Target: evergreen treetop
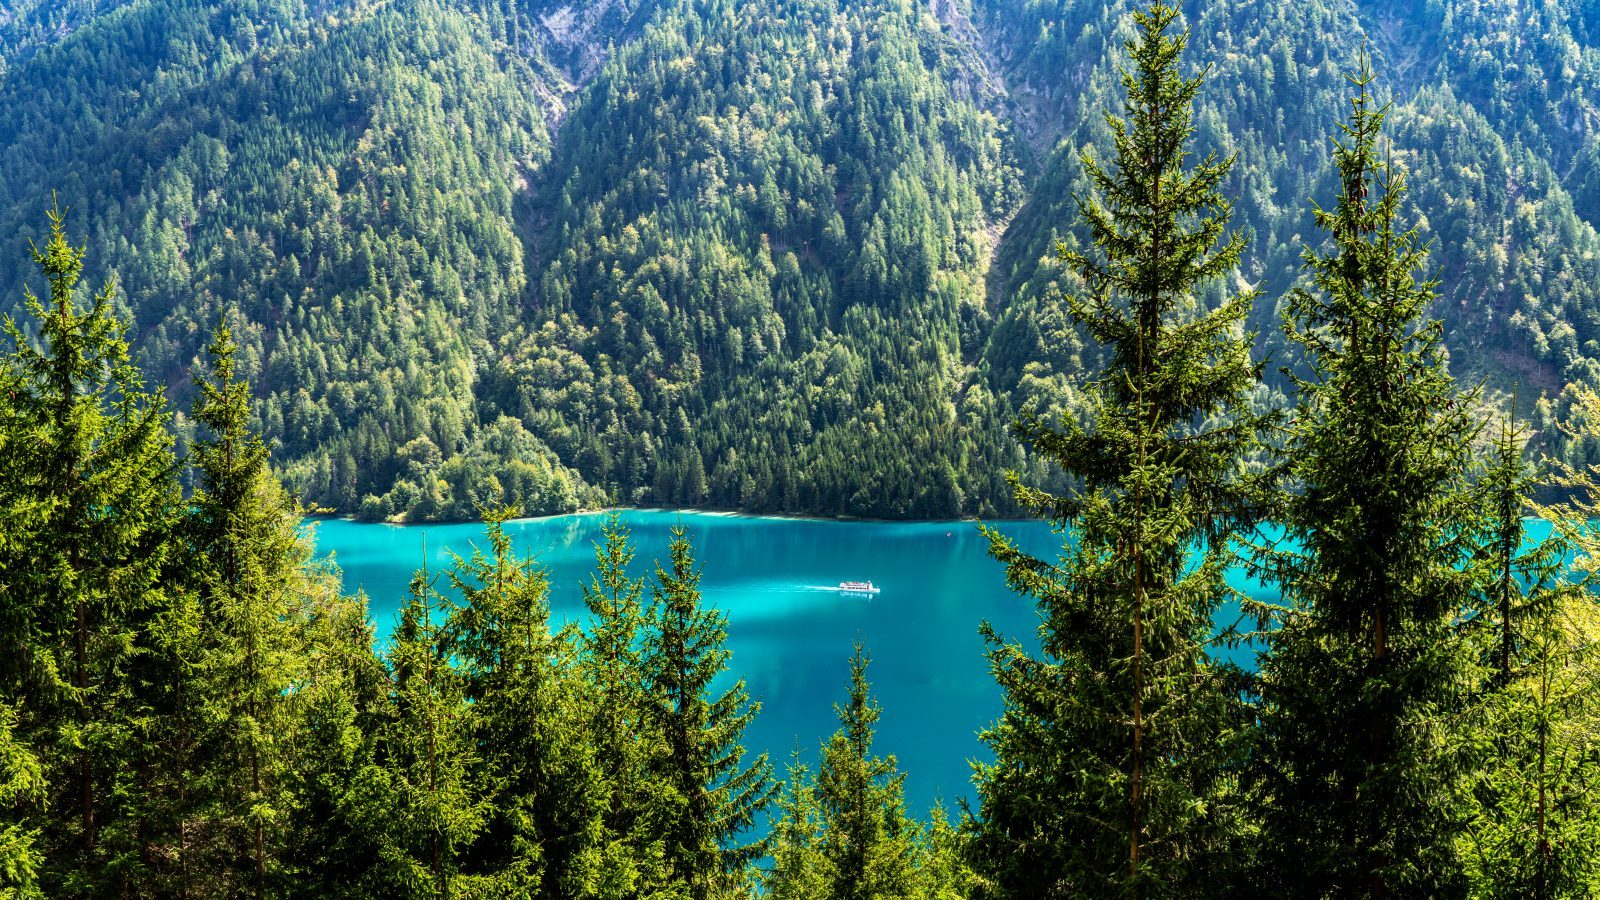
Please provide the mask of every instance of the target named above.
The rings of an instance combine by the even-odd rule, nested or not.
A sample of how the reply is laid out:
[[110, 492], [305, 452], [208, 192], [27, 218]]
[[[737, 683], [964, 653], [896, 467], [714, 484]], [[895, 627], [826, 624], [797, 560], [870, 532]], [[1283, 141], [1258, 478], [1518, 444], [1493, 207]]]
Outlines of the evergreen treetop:
[[983, 734], [998, 759], [977, 769], [982, 810], [974, 843], [979, 858], [998, 872], [999, 894], [1020, 897], [1077, 893], [1136, 896], [1190, 893], [1229, 864], [1228, 840], [1238, 812], [1229, 795], [1242, 719], [1236, 677], [1209, 657], [1215, 611], [1234, 594], [1223, 579], [1238, 535], [1260, 515], [1260, 488], [1244, 469], [1265, 422], [1246, 402], [1260, 374], [1242, 326], [1256, 293], [1246, 288], [1210, 307], [1204, 292], [1236, 270], [1246, 240], [1227, 230], [1231, 207], [1219, 190], [1233, 160], [1191, 159], [1192, 107], [1202, 81], [1179, 72], [1188, 32], [1173, 32], [1179, 11], [1157, 2], [1134, 14], [1136, 35], [1126, 45], [1124, 116], [1106, 115], [1116, 154], [1109, 169], [1086, 151], [1082, 161], [1095, 192], [1078, 203], [1094, 243], [1094, 252], [1060, 251], [1086, 284], [1085, 293], [1066, 298], [1071, 315], [1107, 350], [1105, 369], [1085, 386], [1088, 414], [1056, 423], [1027, 412], [1016, 427], [1017, 435], [1066, 473], [1075, 488], [1059, 496], [1014, 481], [1018, 502], [1072, 533], [1061, 559], [1055, 564], [1029, 556], [996, 531], [987, 534], [1014, 590], [1037, 599], [1043, 619], [1038, 658], [984, 629], [1007, 704], [1001, 722]]
[[1416, 228], [1401, 228], [1406, 181], [1379, 138], [1387, 111], [1369, 93], [1373, 77], [1364, 57], [1351, 79], [1355, 92], [1332, 153], [1340, 193], [1333, 209], [1314, 208], [1327, 242], [1304, 250], [1310, 286], [1290, 294], [1285, 327], [1290, 338], [1306, 349], [1310, 374], [1296, 379], [1301, 398], [1284, 440], [1283, 539], [1260, 555], [1261, 568], [1282, 590], [1283, 600], [1261, 669], [1262, 725], [1265, 803], [1263, 871], [1277, 890], [1451, 896], [1464, 889], [1454, 843], [1461, 824], [1460, 756], [1452, 750], [1446, 718], [1459, 701], [1468, 659], [1458, 626], [1475, 590], [1468, 562], [1473, 524], [1467, 478], [1476, 426], [1467, 410], [1474, 397], [1459, 393], [1446, 365], [1438, 320], [1428, 318], [1437, 283], [1421, 275], [1429, 253]]
[[765, 753], [747, 762], [740, 738], [761, 707], [751, 701], [742, 679], [714, 697], [711, 684], [728, 666], [726, 614], [702, 605], [692, 547], [684, 527], [673, 527], [669, 568], [657, 566], [644, 671], [651, 694], [652, 714], [661, 733], [665, 752], [656, 757], [654, 774], [672, 791], [663, 821], [666, 840], [663, 857], [671, 873], [694, 900], [725, 896], [738, 882], [748, 864], [766, 854], [767, 840], [738, 843], [740, 834], [751, 827], [776, 790]]

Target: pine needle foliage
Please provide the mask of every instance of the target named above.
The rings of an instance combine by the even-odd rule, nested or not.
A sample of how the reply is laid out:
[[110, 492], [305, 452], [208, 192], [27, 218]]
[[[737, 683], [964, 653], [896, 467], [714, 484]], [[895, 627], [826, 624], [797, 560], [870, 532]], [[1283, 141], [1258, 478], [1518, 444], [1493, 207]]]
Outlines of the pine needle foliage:
[[647, 624], [643, 602], [644, 579], [630, 576], [628, 569], [635, 555], [629, 532], [614, 512], [602, 528], [603, 541], [595, 547], [596, 571], [590, 582], [582, 586], [584, 602], [591, 617], [590, 625], [576, 636], [580, 669], [588, 694], [583, 721], [608, 798], [603, 814], [605, 834], [610, 842], [611, 880], [631, 896], [648, 897], [671, 886], [662, 863], [664, 846], [657, 814], [666, 809], [663, 790], [651, 776], [651, 758], [660, 744], [659, 724], [651, 713], [646, 685], [641, 677]]
[[[1591, 896], [1600, 889], [1600, 731], [1600, 618], [1595, 503], [1600, 491], [1593, 474], [1556, 461], [1550, 482], [1567, 496], [1561, 504], [1545, 505], [1529, 501], [1541, 484], [1525, 455], [1526, 436], [1508, 416], [1496, 438], [1489, 467], [1480, 482], [1480, 506], [1487, 518], [1479, 571], [1486, 588], [1474, 619], [1484, 688], [1465, 731], [1474, 754], [1474, 812], [1461, 842], [1461, 856], [1474, 896], [1545, 898]], [[1600, 397], [1585, 389], [1576, 397], [1590, 424], [1600, 407]], [[1593, 440], [1597, 428], [1591, 424], [1569, 429], [1569, 440]], [[1527, 533], [1531, 522], [1549, 523], [1551, 534], [1536, 541]]]
[[775, 805], [777, 815], [771, 825], [770, 864], [762, 873], [761, 885], [765, 895], [773, 900], [822, 900], [829, 896], [829, 886], [834, 880], [828, 859], [822, 852], [820, 843], [823, 824], [815, 777], [808, 766], [804, 764], [797, 746], [786, 770], [786, 777]]
[[1400, 226], [1406, 181], [1380, 141], [1386, 111], [1369, 92], [1373, 76], [1364, 56], [1351, 81], [1356, 89], [1332, 152], [1340, 193], [1334, 208], [1314, 210], [1327, 243], [1303, 252], [1310, 285], [1289, 295], [1285, 331], [1305, 349], [1310, 373], [1296, 378], [1301, 400], [1285, 435], [1283, 538], [1259, 556], [1261, 572], [1282, 591], [1283, 608], [1267, 612], [1277, 623], [1261, 671], [1263, 877], [1271, 894], [1301, 896], [1453, 896], [1464, 890], [1455, 843], [1462, 825], [1461, 757], [1450, 737], [1471, 660], [1459, 627], [1475, 587], [1468, 560], [1474, 520], [1467, 480], [1477, 428], [1447, 368], [1438, 321], [1428, 318], [1437, 283], [1421, 276], [1429, 254], [1416, 229]]
[[[1127, 43], [1124, 116], [1106, 115], [1116, 154], [1108, 167], [1086, 152], [1082, 160], [1095, 193], [1078, 201], [1095, 250], [1060, 252], [1087, 284], [1086, 292], [1066, 298], [1071, 315], [1106, 350], [1106, 368], [1087, 386], [1087, 417], [1056, 423], [1028, 413], [1016, 425], [1016, 434], [1065, 472], [1076, 486], [1070, 494], [1055, 496], [1013, 481], [1017, 500], [1071, 535], [1060, 560], [1033, 558], [994, 530], [986, 533], [1013, 589], [1037, 602], [1042, 619], [1037, 656], [985, 628], [993, 671], [1005, 694], [1004, 717], [982, 735], [997, 758], [976, 768], [981, 814], [975, 822], [974, 858], [998, 897], [1187, 896], [1225, 876], [1238, 817], [1233, 787], [1242, 717], [1237, 672], [1211, 658], [1215, 613], [1233, 594], [1224, 579], [1239, 534], [1255, 520], [1258, 490], [1242, 463], [1257, 447], [1263, 422], [1245, 403], [1260, 374], [1242, 324], [1257, 293], [1251, 288], [1227, 295], [1225, 282], [1234, 278], [1246, 238], [1227, 230], [1231, 207], [1220, 191], [1233, 159], [1191, 158], [1192, 108], [1202, 80], [1180, 74], [1188, 32], [1176, 29], [1178, 10], [1159, 2], [1134, 14], [1136, 36]], [[1208, 305], [1200, 292], [1220, 288], [1224, 298]]]
[[839, 900], [895, 900], [919, 896], [917, 825], [906, 816], [904, 797], [904, 774], [899, 771], [894, 756], [875, 756], [872, 746], [881, 707], [871, 695], [867, 675], [868, 658], [862, 643], [856, 642], [850, 664], [850, 684], [846, 703], [835, 705], [841, 728], [823, 745], [816, 790], [823, 828], [819, 842], [830, 884], [827, 896]]
[[38, 808], [46, 787], [40, 761], [15, 735], [17, 716], [8, 705], [0, 705], [0, 815], [0, 895], [20, 900], [38, 900], [44, 896], [39, 887], [43, 859], [36, 846]]
[[467, 864], [507, 895], [535, 897], [591, 896], [614, 873], [602, 820], [608, 799], [595, 751], [580, 728], [583, 691], [576, 664], [573, 626], [551, 630], [547, 578], [532, 560], [517, 556], [504, 524], [516, 515], [514, 508], [499, 506], [483, 510], [488, 548], [476, 548], [469, 558], [456, 557], [447, 577], [461, 599], [449, 618], [446, 636], [463, 675], [465, 699], [471, 704], [476, 763], [472, 780], [486, 791], [487, 819], [467, 857]]
[[718, 695], [712, 695], [712, 683], [728, 666], [726, 613], [703, 606], [698, 585], [700, 577], [686, 529], [673, 527], [668, 567], [657, 566], [643, 672], [650, 692], [651, 711], [663, 743], [653, 760], [652, 773], [670, 791], [662, 817], [665, 842], [663, 859], [672, 878], [692, 900], [709, 900], [736, 892], [748, 865], [766, 853], [766, 841], [738, 842], [776, 792], [765, 753], [747, 762], [741, 736], [761, 707], [751, 701], [742, 678]]
[[[288, 757], [277, 744], [286, 731], [287, 691], [297, 679], [294, 617], [299, 606], [300, 570], [306, 551], [299, 534], [300, 513], [270, 469], [266, 445], [250, 428], [251, 387], [236, 373], [237, 346], [230, 327], [221, 321], [207, 350], [209, 371], [201, 373], [194, 417], [204, 430], [191, 451], [198, 486], [186, 522], [196, 558], [202, 561], [193, 574], [200, 596], [199, 668], [191, 689], [201, 704], [200, 792], [210, 808], [202, 811], [220, 827], [215, 850], [223, 855], [220, 868], [237, 891], [261, 898], [280, 874], [276, 860], [288, 804], [283, 766]], [[216, 869], [195, 868], [213, 882], [219, 877]]]
[[466, 701], [466, 678], [453, 659], [444, 624], [444, 605], [425, 567], [415, 575], [387, 656], [393, 680], [392, 696], [395, 710], [385, 735], [384, 752], [394, 805], [384, 860], [406, 897], [444, 899], [463, 881], [463, 854], [486, 825], [486, 784], [472, 776], [481, 758], [473, 739], [473, 706]]
[[3, 329], [12, 346], [8, 356], [5, 460], [8, 515], [24, 513], [30, 524], [0, 541], [6, 651], [0, 655], [7, 701], [21, 701], [15, 733], [28, 741], [44, 766], [47, 808], [37, 846], [47, 860], [40, 886], [51, 896], [97, 895], [121, 889], [139, 876], [139, 759], [159, 723], [152, 719], [147, 673], [136, 672], [150, 622], [166, 606], [179, 500], [168, 408], [160, 392], [146, 391], [130, 359], [122, 327], [114, 314], [115, 286], [110, 282], [85, 305], [76, 296], [86, 251], [68, 243], [63, 212], [50, 210], [50, 240], [32, 256], [50, 286], [48, 302], [26, 291], [24, 304], [36, 325], [36, 341], [8, 316]]

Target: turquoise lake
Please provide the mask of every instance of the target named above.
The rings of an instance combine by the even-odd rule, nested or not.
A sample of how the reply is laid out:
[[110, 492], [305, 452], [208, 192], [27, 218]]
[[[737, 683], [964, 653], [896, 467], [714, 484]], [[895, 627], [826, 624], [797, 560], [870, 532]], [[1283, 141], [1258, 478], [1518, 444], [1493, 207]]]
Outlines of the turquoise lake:
[[[959, 797], [972, 797], [969, 761], [987, 755], [975, 732], [999, 716], [1001, 698], [988, 670], [978, 624], [986, 619], [1003, 633], [1032, 645], [1038, 618], [1030, 602], [1005, 588], [1002, 567], [987, 555], [987, 543], [972, 522], [889, 523], [803, 520], [664, 511], [629, 511], [622, 514], [636, 545], [634, 577], [653, 573], [655, 561], [667, 559], [668, 528], [680, 523], [689, 531], [702, 571], [703, 600], [728, 614], [731, 676], [743, 677], [762, 710], [745, 736], [748, 750], [769, 752], [779, 774], [796, 745], [814, 767], [819, 744], [838, 727], [833, 705], [845, 692], [852, 641], [859, 636], [872, 656], [870, 678], [883, 712], [875, 749], [896, 756], [906, 779], [908, 808], [921, 816], [938, 796], [951, 808]], [[429, 569], [447, 567], [452, 552], [468, 555], [474, 542], [484, 544], [479, 525], [398, 526], [325, 519], [315, 525], [319, 551], [332, 554], [344, 571], [346, 591], [366, 590], [380, 636], [391, 629], [413, 572], [422, 564], [425, 544]], [[506, 527], [520, 554], [534, 556], [550, 577], [552, 614], [557, 621], [583, 621], [581, 586], [590, 579], [604, 514], [581, 514], [512, 522]], [[1042, 522], [1004, 522], [997, 526], [1033, 554], [1054, 558], [1063, 540]], [[835, 587], [844, 580], [871, 580], [882, 592], [869, 598], [841, 594]]]

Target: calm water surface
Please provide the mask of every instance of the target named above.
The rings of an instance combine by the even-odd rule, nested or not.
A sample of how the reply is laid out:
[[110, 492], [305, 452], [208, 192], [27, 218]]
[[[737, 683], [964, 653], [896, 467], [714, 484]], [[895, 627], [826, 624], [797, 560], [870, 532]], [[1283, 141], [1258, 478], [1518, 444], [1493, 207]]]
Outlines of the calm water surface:
[[[796, 745], [814, 767], [819, 744], [838, 727], [833, 705], [845, 695], [852, 640], [863, 639], [872, 658], [870, 677], [883, 710], [875, 749], [899, 757], [910, 809], [920, 815], [939, 796], [951, 807], [959, 797], [972, 797], [969, 760], [988, 756], [975, 734], [1001, 712], [1000, 695], [988, 671], [978, 624], [987, 619], [1003, 633], [1031, 644], [1038, 619], [1030, 603], [1006, 589], [1001, 567], [987, 555], [987, 543], [971, 522], [835, 522], [656, 511], [629, 511], [622, 514], [636, 545], [634, 576], [653, 573], [656, 560], [667, 561], [668, 528], [679, 523], [689, 530], [702, 571], [702, 598], [728, 614], [731, 675], [744, 678], [762, 709], [746, 736], [747, 749], [770, 752], [779, 773]], [[365, 589], [380, 635], [391, 630], [411, 575], [425, 560], [430, 568], [445, 568], [453, 553], [470, 554], [472, 543], [485, 544], [478, 525], [398, 526], [331, 520], [316, 525], [318, 546], [342, 566], [347, 590]], [[507, 530], [521, 554], [534, 556], [550, 576], [552, 612], [558, 621], [584, 621], [581, 587], [591, 577], [604, 514], [580, 514], [508, 523]], [[1033, 554], [1054, 557], [1062, 542], [1043, 522], [1007, 522], [998, 527]], [[834, 588], [842, 580], [870, 580], [883, 591], [869, 598], [841, 594]]]

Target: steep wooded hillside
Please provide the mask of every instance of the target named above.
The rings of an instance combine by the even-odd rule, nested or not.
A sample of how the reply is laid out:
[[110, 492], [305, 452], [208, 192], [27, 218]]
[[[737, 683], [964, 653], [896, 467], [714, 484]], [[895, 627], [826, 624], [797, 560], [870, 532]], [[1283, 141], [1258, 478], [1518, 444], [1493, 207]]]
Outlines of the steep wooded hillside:
[[[1130, 28], [1123, 0], [607, 0], [394, 0], [387, 2], [88, 0], [69, 4], [11, 3], [0, 24], [0, 227], [20, 252], [0, 255], [6, 309], [21, 299], [24, 239], [37, 234], [54, 190], [101, 276], [116, 273], [142, 365], [184, 400], [195, 355], [224, 307], [242, 311], [241, 363], [261, 392], [261, 424], [291, 485], [309, 501], [371, 517], [457, 518], [501, 492], [539, 513], [615, 501], [888, 517], [1008, 513], [1002, 468], [1022, 466], [1047, 479], [1004, 430], [1025, 403], [1071, 415], [1089, 352], [1060, 305], [1071, 280], [1054, 260], [1057, 240], [1078, 245], [1075, 197], [1085, 189], [1080, 152], [1109, 152], [1100, 112], [1118, 93], [1113, 60]], [[1194, 57], [1210, 66], [1196, 117], [1198, 148], [1238, 156], [1226, 192], [1252, 239], [1237, 277], [1266, 289], [1252, 320], [1261, 352], [1292, 367], [1275, 299], [1296, 282], [1313, 199], [1329, 199], [1326, 136], [1346, 103], [1345, 73], [1366, 45], [1394, 105], [1395, 154], [1410, 172], [1412, 209], [1434, 243], [1453, 368], [1500, 394], [1518, 385], [1547, 439], [1571, 406], [1570, 384], [1600, 385], [1600, 19], [1576, 0], [1220, 2], [1186, 4]]]

